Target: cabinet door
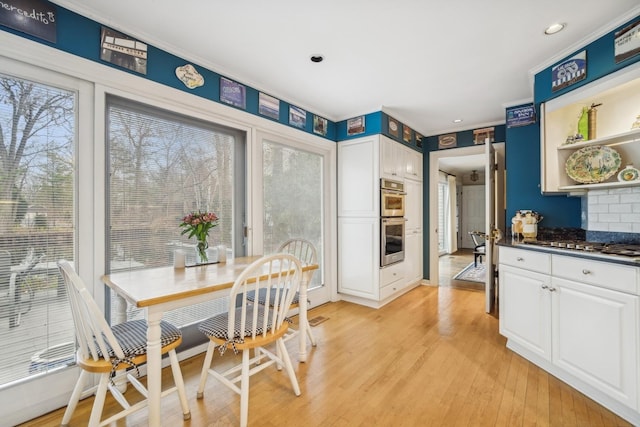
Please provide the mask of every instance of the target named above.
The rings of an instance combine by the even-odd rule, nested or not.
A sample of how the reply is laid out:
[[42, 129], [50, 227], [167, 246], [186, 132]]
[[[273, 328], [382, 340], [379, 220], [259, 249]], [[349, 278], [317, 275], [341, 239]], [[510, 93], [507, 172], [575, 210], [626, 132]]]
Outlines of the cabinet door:
[[402, 145], [384, 136], [380, 136], [380, 176], [386, 178], [396, 180], [402, 180], [404, 177], [404, 171], [406, 166], [404, 160], [404, 153]]
[[338, 145], [338, 216], [367, 217], [379, 217], [380, 201], [378, 170], [379, 158], [379, 145], [377, 137], [341, 142]]
[[628, 294], [557, 278], [553, 278], [552, 321], [553, 351], [553, 362], [571, 374], [634, 409], [638, 407], [637, 397], [638, 323], [638, 296]]
[[405, 228], [407, 233], [414, 232], [422, 232], [422, 226], [423, 218], [422, 214], [423, 210], [423, 199], [422, 195], [423, 187], [423, 183], [418, 181], [407, 179], [405, 182], [405, 188], [406, 194], [405, 199], [406, 205], [405, 212], [406, 224]]
[[422, 173], [422, 155], [421, 153], [409, 148], [405, 148], [405, 178], [416, 179], [414, 180], [423, 180]]
[[378, 300], [379, 295], [379, 265], [380, 260], [379, 247], [379, 218], [338, 218], [338, 292], [361, 297]]
[[405, 258], [404, 263], [405, 273], [405, 277], [407, 284], [412, 284], [422, 279], [422, 265], [423, 255], [422, 251], [423, 233], [414, 230], [413, 232], [407, 232], [405, 239]]
[[499, 271], [500, 295], [499, 300], [500, 308], [500, 333], [509, 339], [527, 349], [548, 360], [551, 360], [551, 294], [548, 290], [551, 281], [550, 276], [500, 264]]

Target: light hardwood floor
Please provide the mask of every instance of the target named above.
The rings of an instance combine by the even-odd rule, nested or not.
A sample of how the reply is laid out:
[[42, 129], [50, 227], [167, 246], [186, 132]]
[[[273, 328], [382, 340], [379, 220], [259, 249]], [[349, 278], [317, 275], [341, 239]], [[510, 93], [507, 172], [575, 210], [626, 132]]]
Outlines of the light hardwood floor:
[[[310, 311], [310, 318], [322, 316], [328, 319], [313, 328], [318, 344], [311, 352], [307, 363], [298, 363], [295, 342], [288, 343], [302, 391], [300, 398], [294, 395], [285, 373], [270, 368], [253, 377], [250, 393], [249, 426], [575, 426], [626, 426], [630, 425], [601, 406], [506, 348], [504, 338], [498, 334], [498, 318], [484, 313], [484, 294], [478, 291], [449, 287], [420, 286], [384, 307], [377, 310], [344, 302], [330, 303]], [[230, 426], [239, 424], [239, 397], [209, 378], [203, 400], [195, 398], [203, 356], [198, 356], [181, 362], [192, 413], [191, 420], [183, 423], [177, 395], [164, 398], [162, 408], [163, 426]], [[71, 426], [85, 426], [92, 402], [90, 398], [81, 402], [72, 421]], [[62, 409], [25, 424], [25, 426], [58, 426], [63, 413]], [[146, 415], [143, 411], [116, 425], [146, 426]], [[240, 359], [229, 351], [223, 356], [214, 357], [214, 364], [221, 366]], [[165, 381], [171, 381], [171, 374], [165, 368]], [[113, 407], [113, 399], [109, 396], [106, 407]]]

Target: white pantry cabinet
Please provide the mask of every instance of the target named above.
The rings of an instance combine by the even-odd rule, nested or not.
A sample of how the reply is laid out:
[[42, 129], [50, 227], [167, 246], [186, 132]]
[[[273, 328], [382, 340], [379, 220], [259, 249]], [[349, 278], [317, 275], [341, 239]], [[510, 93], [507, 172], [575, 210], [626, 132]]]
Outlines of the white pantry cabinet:
[[564, 255], [500, 246], [499, 270], [500, 282], [500, 333], [508, 339], [507, 346], [635, 424], [640, 420], [638, 394], [640, 353], [638, 348], [640, 344], [639, 331], [640, 299], [638, 295], [639, 267]]
[[[382, 135], [378, 135], [338, 142], [338, 292], [345, 300], [377, 308], [389, 302], [418, 284], [422, 274], [422, 177], [417, 175], [417, 166], [407, 167], [407, 151], [415, 151]], [[380, 181], [382, 177], [404, 182], [406, 192], [405, 261], [380, 268]], [[421, 153], [416, 152], [420, 159], [419, 163], [412, 152], [412, 162], [421, 165]], [[410, 179], [405, 179], [405, 170], [411, 170]]]

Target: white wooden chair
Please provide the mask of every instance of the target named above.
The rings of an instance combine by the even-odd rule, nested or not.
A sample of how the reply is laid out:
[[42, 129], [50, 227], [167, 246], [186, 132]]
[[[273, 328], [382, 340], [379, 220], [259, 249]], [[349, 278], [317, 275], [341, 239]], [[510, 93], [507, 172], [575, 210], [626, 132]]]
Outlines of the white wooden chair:
[[[299, 288], [302, 273], [300, 261], [294, 255], [279, 253], [260, 258], [245, 269], [236, 280], [230, 292], [230, 305], [237, 301], [236, 307], [230, 307], [229, 311], [210, 318], [200, 324], [199, 328], [210, 340], [204, 362], [196, 398], [202, 398], [208, 375], [212, 376], [241, 396], [240, 403], [240, 426], [245, 427], [248, 421], [249, 385], [249, 377], [274, 364], [284, 366], [296, 396], [301, 394], [296, 375], [283, 339], [289, 327], [289, 323], [286, 317], [293, 299]], [[213, 356], [217, 347], [222, 354], [230, 347], [235, 352], [242, 351], [242, 363], [220, 373], [211, 367]], [[259, 295], [263, 290], [268, 299], [273, 295], [274, 305], [256, 304], [247, 298], [249, 291]], [[275, 351], [264, 348], [273, 342], [276, 347]], [[251, 358], [250, 353], [253, 348], [258, 356]]]
[[[296, 256], [303, 266], [317, 263], [317, 251], [313, 244], [308, 240], [297, 238], [287, 240], [281, 244], [277, 251], [280, 253], [286, 253]], [[312, 345], [315, 347], [317, 343], [307, 319], [306, 324], [299, 324], [299, 330], [295, 330], [292, 326], [290, 329], [292, 331], [286, 334], [285, 342], [294, 337], [301, 331], [307, 334]], [[299, 295], [297, 292], [291, 304], [291, 309], [299, 308]], [[263, 291], [259, 296], [258, 303], [265, 304], [267, 300]], [[311, 281], [315, 270], [309, 273], [308, 281]], [[273, 293], [269, 304], [273, 305]], [[253, 294], [249, 294], [249, 299], [254, 299]]]
[[[134, 320], [112, 326], [108, 325], [99, 307], [70, 263], [64, 260], [57, 263], [65, 283], [70, 301], [78, 345], [77, 362], [82, 371], [71, 396], [61, 424], [63, 427], [68, 425], [90, 375], [94, 373], [99, 375], [99, 383], [95, 392], [95, 398], [88, 425], [92, 427], [107, 425], [147, 406], [147, 399], [131, 405], [113, 383], [112, 378], [117, 371], [130, 368], [137, 373], [138, 366], [146, 362], [146, 336], [147, 326], [145, 320]], [[187, 421], [191, 417], [181, 372], [175, 349], [182, 341], [181, 330], [163, 320], [161, 324], [161, 336], [162, 354], [168, 353], [174, 378], [175, 386], [163, 392], [164, 396], [177, 390], [184, 418]], [[100, 421], [108, 388], [123, 410], [107, 419]], [[147, 389], [130, 372], [124, 376], [143, 396], [147, 396]]]

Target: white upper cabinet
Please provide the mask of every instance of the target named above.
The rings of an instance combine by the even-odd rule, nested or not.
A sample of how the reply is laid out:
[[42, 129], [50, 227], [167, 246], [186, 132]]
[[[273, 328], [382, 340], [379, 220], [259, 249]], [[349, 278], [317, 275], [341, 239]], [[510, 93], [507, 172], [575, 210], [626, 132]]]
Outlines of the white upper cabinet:
[[338, 216], [343, 217], [347, 216], [354, 217], [379, 217], [380, 206], [379, 175], [379, 140], [377, 136], [373, 136], [338, 143]]
[[423, 177], [423, 170], [422, 166], [423, 157], [422, 153], [419, 152], [407, 147], [403, 147], [405, 153], [404, 157], [405, 161], [405, 178], [410, 179], [422, 181]]
[[399, 143], [385, 136], [381, 135], [380, 138], [380, 177], [400, 181], [402, 181], [405, 175], [406, 164], [405, 161], [405, 148]]
[[[618, 172], [628, 165], [640, 166], [640, 128], [635, 127], [640, 118], [640, 63], [603, 78], [581, 88], [543, 104], [540, 110], [543, 118], [541, 137], [542, 172], [541, 181], [543, 192], [582, 192], [590, 189], [635, 186], [640, 185], [640, 180], [618, 181]], [[590, 127], [587, 120], [585, 139], [577, 142], [571, 141], [570, 137], [579, 133], [578, 123], [584, 107], [589, 109], [596, 105]], [[571, 178], [572, 175], [582, 181], [592, 180], [597, 182], [579, 182]], [[618, 154], [620, 164], [616, 167]]]

